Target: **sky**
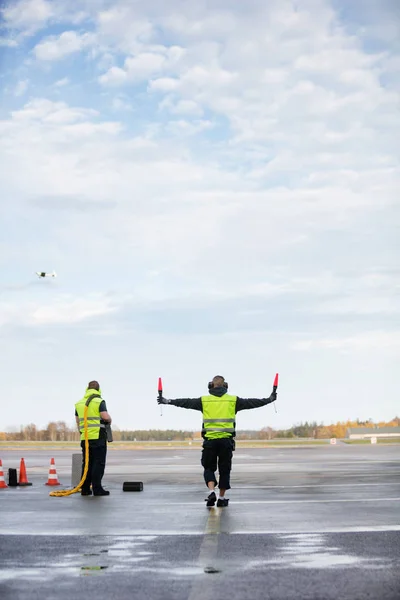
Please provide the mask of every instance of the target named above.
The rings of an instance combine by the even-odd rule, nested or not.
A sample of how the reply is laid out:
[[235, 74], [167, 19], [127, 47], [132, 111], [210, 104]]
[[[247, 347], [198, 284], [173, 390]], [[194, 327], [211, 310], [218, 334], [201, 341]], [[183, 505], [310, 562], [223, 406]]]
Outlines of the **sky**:
[[[207, 382], [218, 373], [226, 377], [230, 392], [241, 397], [269, 397], [275, 373], [281, 374], [275, 413], [272, 405], [239, 414], [237, 429], [284, 428], [307, 420], [328, 423], [349, 419], [389, 420], [400, 413], [400, 299], [400, 7], [397, 0], [245, 0], [79, 0], [19, 0], [1, 3], [0, 38], [0, 280], [1, 430], [59, 420], [74, 424], [74, 405], [84, 393], [88, 380], [98, 379], [116, 428], [200, 430], [200, 413], [156, 404], [158, 376], [162, 377], [166, 398], [197, 397], [207, 393]], [[58, 278], [38, 280], [34, 271], [54, 271]]]

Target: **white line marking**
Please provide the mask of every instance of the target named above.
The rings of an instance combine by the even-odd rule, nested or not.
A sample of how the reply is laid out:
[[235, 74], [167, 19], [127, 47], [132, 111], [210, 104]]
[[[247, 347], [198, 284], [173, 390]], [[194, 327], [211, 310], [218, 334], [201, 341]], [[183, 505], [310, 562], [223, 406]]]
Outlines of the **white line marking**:
[[[126, 465], [111, 464], [107, 467], [108, 471], [127, 472], [132, 472], [136, 469], [148, 469], [151, 471], [158, 469], [163, 471], [175, 470], [179, 471], [187, 469], [198, 469], [200, 463], [170, 464], [163, 464], [161, 460], [159, 463], [136, 464], [134, 460], [130, 466]], [[345, 467], [348, 465], [357, 465], [362, 466], [366, 464], [375, 464], [398, 463], [400, 468], [400, 459], [364, 460], [346, 460], [344, 457], [343, 460], [330, 460], [324, 468], [335, 467], [335, 470], [341, 466]], [[235, 468], [256, 468], [281, 467], [286, 465], [287, 461], [268, 460], [267, 456], [264, 462], [255, 463], [249, 456], [249, 461], [235, 461], [235, 456], [233, 462]], [[319, 468], [319, 461], [315, 460], [307, 460], [295, 463], [300, 468]], [[58, 471], [67, 472], [67, 465], [61, 467], [57, 466]], [[31, 470], [38, 469], [45, 471], [45, 466], [41, 467], [31, 467]], [[296, 472], [295, 466], [292, 472]]]
[[[389, 497], [387, 498], [367, 498], [345, 499], [320, 499], [316, 500], [312, 499], [290, 500], [246, 500], [246, 501], [234, 499], [234, 505], [253, 505], [272, 504], [317, 503], [351, 503], [374, 502], [374, 503], [381, 502], [400, 501], [400, 497]], [[168, 506], [182, 506], [182, 502], [168, 502]], [[198, 506], [199, 502], [186, 502], [184, 506]]]
[[235, 485], [235, 489], [275, 489], [307, 488], [332, 487], [347, 487], [352, 488], [358, 486], [381, 486], [385, 485], [396, 486], [396, 485], [400, 486], [400, 482], [394, 482], [370, 483], [339, 484], [317, 484], [295, 485], [287, 485], [289, 486], [281, 485]]
[[[371, 464], [394, 463], [400, 463], [400, 459], [385, 459], [383, 458], [379, 460], [364, 460], [360, 458], [359, 460], [346, 460], [345, 456], [343, 459], [335, 458], [331, 459], [324, 457], [324, 459], [327, 458], [329, 465], [358, 465]], [[320, 457], [318, 460], [309, 460], [308, 458], [303, 461], [299, 461], [295, 462], [288, 460], [270, 460], [266, 457], [264, 461], [264, 465], [270, 465], [274, 466], [279, 465], [284, 465], [291, 462], [300, 466], [304, 465], [313, 465], [318, 466], [320, 461]], [[249, 460], [245, 462], [239, 461], [235, 461], [235, 465], [254, 465], [255, 463], [249, 458]]]
[[[395, 524], [393, 525], [359, 526], [345, 527], [347, 526], [329, 527], [314, 527], [311, 529], [309, 525], [303, 529], [294, 530], [292, 529], [257, 529], [257, 531], [241, 530], [236, 530], [229, 531], [229, 535], [247, 535], [251, 536], [260, 535], [278, 535], [293, 536], [307, 534], [352, 533], [394, 532], [400, 532], [400, 525]], [[138, 536], [186, 536], [190, 537], [197, 536], [205, 536], [204, 530], [183, 531], [181, 530], [140, 530], [132, 529], [110, 534], [105, 534], [104, 537], [113, 538], [120, 536], [136, 538]], [[89, 532], [79, 529], [80, 530], [64, 531], [60, 530], [56, 532], [52, 530], [31, 533], [11, 531], [5, 531], [0, 537], [1, 540], [2, 535], [8, 535], [24, 537], [38, 536], [63, 537], [85, 535], [85, 537], [97, 537], [98, 533]]]
[[279, 530], [267, 529], [269, 530], [257, 530], [256, 532], [252, 532], [241, 530], [234, 530], [229, 532], [229, 535], [277, 535], [294, 536], [306, 534], [318, 534], [341, 533], [363, 533], [386, 532], [400, 532], [400, 525], [384, 525], [380, 526], [374, 526], [332, 527], [307, 529], [295, 531]]
[[[398, 473], [391, 470], [390, 472], [386, 471], [382, 472], [383, 471], [378, 471], [371, 473], [363, 473], [355, 471], [349, 471], [348, 474], [341, 471], [335, 471], [335, 473], [340, 474], [340, 479], [347, 478], [354, 478], [355, 476], [362, 479], [367, 478], [374, 478], [385, 477], [386, 480], [390, 474], [394, 476]], [[316, 475], [313, 473], [309, 473], [310, 477], [319, 477], [322, 475]], [[308, 471], [300, 471], [303, 473]], [[285, 471], [285, 474], [289, 473]], [[298, 471], [294, 473], [300, 473]]]
[[316, 500], [312, 499], [292, 500], [277, 500], [243, 501], [237, 501], [235, 500], [234, 504], [282, 504], [305, 503], [341, 503], [350, 502], [354, 503], [365, 502], [381, 502], [400, 501], [400, 497], [392, 497], [390, 498], [368, 498], [346, 499], [330, 499]]

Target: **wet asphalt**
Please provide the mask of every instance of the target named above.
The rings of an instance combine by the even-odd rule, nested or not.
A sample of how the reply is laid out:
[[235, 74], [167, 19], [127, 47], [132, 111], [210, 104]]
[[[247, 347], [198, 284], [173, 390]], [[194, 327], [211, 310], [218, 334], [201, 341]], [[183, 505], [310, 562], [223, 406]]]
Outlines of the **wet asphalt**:
[[[18, 467], [20, 458], [24, 456], [31, 487], [0, 490], [0, 596], [1, 600], [84, 598], [88, 600], [106, 598], [213, 600], [281, 599], [314, 600], [353, 599], [399, 600], [400, 594], [400, 446], [332, 446], [292, 448], [247, 449], [238, 447], [235, 453], [229, 507], [206, 509], [204, 501], [206, 491], [199, 462], [199, 449], [119, 450], [110, 448], [104, 484], [112, 493], [109, 497], [95, 498], [76, 495], [65, 498], [51, 498], [46, 484], [50, 458], [54, 455], [59, 480], [68, 488], [70, 484], [72, 451], [24, 450], [0, 450], [5, 473], [9, 467]], [[135, 480], [144, 482], [143, 492], [122, 492], [122, 482]]]

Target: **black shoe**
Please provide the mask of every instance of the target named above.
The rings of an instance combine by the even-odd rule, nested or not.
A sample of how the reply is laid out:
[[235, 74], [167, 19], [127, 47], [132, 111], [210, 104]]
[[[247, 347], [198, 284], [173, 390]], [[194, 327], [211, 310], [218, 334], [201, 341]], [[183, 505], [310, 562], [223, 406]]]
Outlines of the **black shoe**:
[[227, 507], [229, 502], [229, 499], [221, 498], [219, 498], [217, 502], [217, 507]]
[[86, 491], [88, 490], [81, 490], [81, 496], [90, 496], [92, 495], [92, 491], [90, 490]]
[[110, 495], [110, 491], [102, 489], [101, 490], [93, 493], [94, 496], [106, 496]]
[[211, 492], [207, 498], [205, 499], [207, 508], [208, 507], [211, 507], [215, 505], [216, 500], [216, 496], [215, 492]]

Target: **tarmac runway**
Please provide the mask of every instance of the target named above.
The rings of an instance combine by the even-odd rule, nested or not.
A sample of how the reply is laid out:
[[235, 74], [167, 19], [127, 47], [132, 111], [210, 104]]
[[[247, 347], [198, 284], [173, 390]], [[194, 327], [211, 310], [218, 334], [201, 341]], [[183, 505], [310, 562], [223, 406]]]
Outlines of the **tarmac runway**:
[[[19, 467], [19, 459], [24, 456], [31, 487], [0, 490], [0, 596], [3, 600], [84, 598], [88, 600], [107, 598], [159, 600], [252, 600], [256, 599], [297, 600], [399, 600], [400, 593], [400, 445], [349, 446], [345, 445], [292, 448], [240, 448], [240, 442], [235, 453], [229, 507], [206, 509], [204, 501], [207, 491], [202, 479], [199, 449], [109, 450], [104, 486], [112, 492], [109, 497], [82, 497], [78, 494], [64, 498], [51, 498], [46, 484], [50, 458], [54, 455], [59, 479], [66, 489], [70, 486], [72, 450], [1, 450], [5, 474], [9, 467]], [[122, 491], [122, 481], [143, 480], [144, 491], [129, 493]]]

